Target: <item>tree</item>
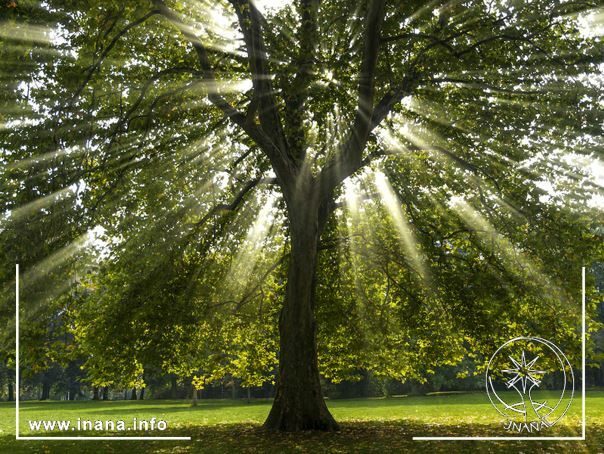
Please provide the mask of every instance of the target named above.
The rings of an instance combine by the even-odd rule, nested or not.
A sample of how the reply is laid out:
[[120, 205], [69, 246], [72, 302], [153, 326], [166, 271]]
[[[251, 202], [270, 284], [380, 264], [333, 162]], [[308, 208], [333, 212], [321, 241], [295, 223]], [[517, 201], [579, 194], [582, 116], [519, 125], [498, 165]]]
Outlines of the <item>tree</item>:
[[[1, 8], [3, 29], [1, 57], [4, 62], [1, 69], [2, 78], [8, 81], [0, 96], [2, 130], [0, 134], [1, 163], [0, 218], [0, 279], [4, 285], [0, 288], [2, 332], [0, 340], [0, 355], [10, 377], [9, 396], [14, 397], [13, 379], [15, 372], [15, 264], [19, 264], [21, 271], [21, 349], [28, 354], [21, 357], [21, 378], [42, 385], [41, 398], [48, 399], [52, 383], [59, 378], [62, 364], [69, 360], [64, 316], [69, 297], [58, 297], [72, 289], [74, 267], [71, 260], [86, 239], [86, 223], [82, 217], [82, 211], [73, 205], [80, 189], [77, 184], [72, 185], [74, 168], [67, 158], [56, 168], [58, 155], [53, 154], [60, 140], [55, 131], [37, 127], [38, 112], [32, 106], [36, 71], [43, 71], [51, 79], [54, 56], [51, 43], [42, 31], [51, 25], [58, 17], [50, 11], [38, 7], [32, 2], [15, 3], [10, 2]], [[30, 147], [34, 143], [37, 151], [32, 155]], [[72, 372], [68, 378], [74, 378], [77, 374]]]
[[[504, 246], [490, 252], [493, 259], [515, 257], [529, 279], [541, 274], [522, 261], [513, 245], [505, 242], [466, 198], [522, 215], [526, 200], [545, 196], [533, 188], [543, 179], [557, 181], [567, 204], [589, 200], [589, 181], [579, 168], [580, 185], [569, 178], [568, 163], [555, 157], [556, 147], [575, 155], [588, 155], [601, 136], [601, 81], [592, 78], [604, 56], [599, 40], [581, 35], [573, 17], [591, 7], [590, 2], [406, 2], [402, 4], [380, 0], [361, 2], [302, 0], [264, 15], [248, 0], [209, 4], [156, 0], [149, 2], [89, 2], [84, 10], [77, 4], [50, 1], [45, 8], [58, 13], [59, 53], [38, 98], [46, 101], [40, 113], [60, 131], [63, 143], [75, 147], [73, 181], [85, 180], [86, 190], [81, 197], [88, 219], [118, 219], [126, 227], [127, 211], [136, 211], [155, 201], [127, 194], [140, 188], [142, 174], [149, 181], [172, 174], [180, 161], [187, 160], [190, 179], [219, 167], [224, 175], [204, 180], [221, 189], [209, 197], [195, 199], [195, 211], [185, 204], [182, 214], [195, 220], [183, 223], [183, 238], [210, 232], [213, 240], [222, 233], [214, 227], [223, 214], [238, 210], [254, 191], [268, 184], [279, 193], [289, 241], [286, 287], [279, 319], [279, 370], [275, 400], [265, 426], [277, 430], [334, 429], [338, 427], [323, 401], [317, 356], [316, 285], [321, 278], [318, 266], [323, 234], [338, 207], [344, 181], [382, 163], [389, 169], [374, 186], [382, 193], [385, 205], [401, 208], [401, 202], [413, 214], [426, 191], [434, 195], [430, 210], [434, 225], [445, 212], [459, 213], [482, 245], [496, 240]], [[395, 209], [393, 219], [400, 232], [400, 243], [407, 258], [405, 282], [389, 278], [412, 301], [430, 300], [428, 277], [439, 270], [422, 265], [413, 246], [413, 223]], [[405, 180], [399, 177], [423, 162], [422, 178]], [[236, 39], [222, 37], [220, 27], [228, 28], [232, 19], [235, 25]], [[453, 247], [459, 261], [464, 261], [464, 248]], [[440, 254], [448, 247], [441, 245], [427, 252]], [[508, 223], [511, 233], [526, 227]], [[476, 262], [483, 261], [484, 250], [476, 254]], [[403, 163], [410, 154], [419, 160]], [[526, 253], [540, 256], [540, 248]]]

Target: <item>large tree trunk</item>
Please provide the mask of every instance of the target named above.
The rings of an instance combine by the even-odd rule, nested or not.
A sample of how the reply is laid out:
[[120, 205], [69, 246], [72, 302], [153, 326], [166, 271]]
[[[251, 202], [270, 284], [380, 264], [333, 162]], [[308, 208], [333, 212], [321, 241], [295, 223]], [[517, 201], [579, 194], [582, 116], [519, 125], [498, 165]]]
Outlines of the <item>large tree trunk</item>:
[[283, 431], [320, 430], [337, 430], [338, 426], [327, 408], [322, 393], [318, 368], [314, 306], [315, 270], [317, 263], [317, 248], [319, 239], [318, 204], [311, 188], [308, 192], [301, 188], [299, 197], [294, 206], [289, 206], [291, 249], [286, 295], [279, 322], [280, 339], [279, 370], [276, 394], [272, 408], [265, 424], [266, 428]]
[[137, 400], [136, 388], [132, 388], [132, 390], [130, 400]]
[[15, 400], [14, 393], [14, 386], [12, 382], [9, 382], [8, 385], [8, 396], [7, 400], [9, 401], [13, 401]]
[[99, 400], [99, 388], [97, 387], [93, 387], [93, 395], [92, 400]]

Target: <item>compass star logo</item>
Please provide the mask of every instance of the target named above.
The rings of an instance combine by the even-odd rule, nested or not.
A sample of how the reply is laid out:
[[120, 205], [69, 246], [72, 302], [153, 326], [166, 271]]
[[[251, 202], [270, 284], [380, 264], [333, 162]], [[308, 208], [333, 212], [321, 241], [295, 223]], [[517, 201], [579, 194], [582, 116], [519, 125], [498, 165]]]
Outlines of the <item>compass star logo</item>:
[[[529, 432], [538, 431], [553, 425], [564, 416], [570, 406], [574, 392], [574, 374], [566, 356], [555, 344], [545, 339], [534, 337], [518, 337], [503, 344], [492, 356], [487, 367], [486, 380], [488, 397], [497, 411], [507, 419], [504, 429], [519, 432], [525, 431]], [[551, 383], [558, 382], [555, 392], [539, 393], [545, 377], [552, 375]]]
[[541, 380], [537, 379], [538, 376], [544, 375], [547, 371], [540, 370], [536, 370], [532, 368], [539, 358], [539, 356], [536, 357], [527, 364], [525, 352], [526, 351], [522, 350], [521, 361], [516, 360], [510, 356], [509, 358], [516, 367], [513, 369], [504, 369], [502, 372], [516, 375], [506, 383], [508, 388], [515, 387], [517, 382], [520, 382], [522, 386], [522, 392], [526, 394], [527, 384], [529, 382], [534, 386], [539, 386]]

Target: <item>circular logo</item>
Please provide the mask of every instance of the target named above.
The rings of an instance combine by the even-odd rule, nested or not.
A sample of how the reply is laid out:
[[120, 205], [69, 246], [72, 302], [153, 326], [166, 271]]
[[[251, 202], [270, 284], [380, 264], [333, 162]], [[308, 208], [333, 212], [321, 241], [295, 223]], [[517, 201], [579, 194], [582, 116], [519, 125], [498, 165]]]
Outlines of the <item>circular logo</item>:
[[566, 413], [571, 404], [574, 393], [574, 376], [572, 368], [566, 356], [556, 345], [545, 339], [534, 337], [519, 337], [508, 341], [498, 348], [489, 361], [486, 373], [486, 385], [488, 397], [495, 409], [508, 420], [504, 426], [506, 430], [521, 432], [525, 431], [530, 432], [538, 431], [556, 424]]

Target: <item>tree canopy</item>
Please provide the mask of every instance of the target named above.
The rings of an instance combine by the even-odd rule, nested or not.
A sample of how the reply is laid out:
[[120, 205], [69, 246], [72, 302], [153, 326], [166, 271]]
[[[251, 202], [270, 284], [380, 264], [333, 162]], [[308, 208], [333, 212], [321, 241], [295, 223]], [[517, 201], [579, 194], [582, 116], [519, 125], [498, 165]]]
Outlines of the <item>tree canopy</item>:
[[[337, 427], [321, 400], [319, 376], [336, 381], [358, 377], [361, 370], [396, 379], [423, 379], [441, 364], [457, 364], [468, 355], [484, 368], [484, 355], [512, 336], [530, 332], [554, 338], [576, 363], [580, 349], [579, 312], [580, 268], [602, 257], [601, 207], [595, 203], [602, 188], [589, 171], [602, 152], [602, 41], [579, 27], [598, 6], [588, 1], [358, 1], [299, 0], [264, 9], [250, 1], [46, 1], [4, 6], [2, 28], [2, 78], [8, 82], [1, 96], [2, 198], [2, 279], [10, 282], [15, 261], [25, 267], [24, 294], [30, 321], [38, 317], [39, 336], [49, 339], [49, 319], [62, 317], [92, 383], [142, 386], [147, 366], [195, 379], [196, 386], [228, 374], [253, 387], [276, 379], [278, 396], [266, 426], [284, 430]], [[65, 279], [91, 246], [99, 258], [90, 277], [67, 286]], [[6, 285], [3, 318], [10, 327], [12, 286]], [[8, 329], [4, 357], [12, 357]], [[65, 294], [73, 285], [84, 292]]]

